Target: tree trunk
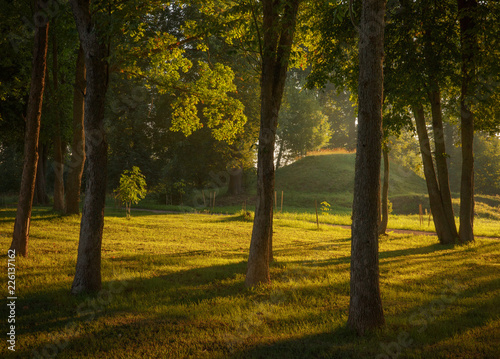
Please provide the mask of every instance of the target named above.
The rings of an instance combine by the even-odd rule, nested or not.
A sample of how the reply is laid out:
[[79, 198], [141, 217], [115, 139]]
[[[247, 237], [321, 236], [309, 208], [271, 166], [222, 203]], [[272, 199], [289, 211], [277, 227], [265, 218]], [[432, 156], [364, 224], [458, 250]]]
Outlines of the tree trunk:
[[383, 77], [385, 0], [364, 0], [362, 4], [359, 52], [358, 119], [358, 130], [355, 173], [351, 251], [350, 296], [349, 315], [347, 325], [362, 336], [367, 330], [379, 327], [384, 324], [384, 319], [379, 284], [378, 236], [378, 223], [380, 212], [380, 174], [382, 125]]
[[459, 239], [461, 243], [474, 242], [473, 226], [474, 218], [474, 159], [473, 150], [474, 128], [474, 115], [471, 110], [469, 99], [471, 93], [470, 88], [475, 76], [476, 67], [475, 64], [475, 55], [477, 52], [477, 36], [475, 32], [476, 25], [475, 18], [478, 5], [477, 0], [458, 0], [458, 6], [460, 25], [460, 39], [462, 51], [462, 63], [461, 110], [461, 131], [462, 153], [462, 163], [460, 197], [460, 220]]
[[284, 140], [282, 137], [280, 140], [280, 145], [276, 162], [276, 166], [275, 170], [277, 171], [280, 167], [281, 161], [282, 156], [284, 147]]
[[382, 217], [381, 221], [379, 225], [379, 234], [385, 234], [387, 229], [389, 212], [388, 209], [388, 203], [389, 181], [389, 163], [388, 148], [384, 144], [382, 154], [383, 152], [384, 168], [384, 177], [382, 189]]
[[85, 99], [85, 117], [84, 121], [87, 165], [87, 178], [84, 204], [81, 222], [79, 243], [75, 277], [71, 289], [72, 293], [93, 292], [100, 290], [101, 286], [101, 248], [104, 223], [104, 214], [106, 187], [107, 159], [107, 144], [104, 129], [104, 111], [105, 99], [108, 83], [108, 67], [105, 59], [108, 55], [107, 45], [98, 35], [100, 31], [96, 28], [97, 24], [92, 19], [89, 9], [89, 0], [70, 0], [71, 5], [85, 57], [87, 88]]
[[[299, 0], [281, 1], [278, 5], [275, 1], [265, 0], [263, 4], [263, 33], [262, 56], [261, 89], [261, 117], [258, 152], [257, 189], [257, 200], [245, 283], [247, 287], [270, 282], [269, 264], [272, 259], [272, 229], [274, 190], [274, 178], [275, 174], [274, 163], [275, 137], [279, 111], [283, 94], [298, 9]], [[282, 7], [284, 13], [279, 13]]]
[[76, 69], [75, 82], [73, 96], [73, 136], [71, 150], [71, 161], [68, 166], [68, 170], [66, 188], [66, 214], [80, 214], [79, 208], [80, 198], [81, 181], [84, 167], [85, 157], [84, 111], [84, 107], [86, 84], [86, 73], [84, 56], [82, 47], [80, 46], [76, 63]]
[[413, 109], [421, 153], [424, 171], [429, 197], [431, 211], [433, 215], [433, 219], [438, 239], [441, 244], [453, 244], [456, 237], [455, 236], [446, 219], [441, 194], [437, 180], [433, 162], [429, 139], [427, 131], [423, 106], [420, 104], [412, 107]]
[[[43, 26], [35, 27], [35, 33], [30, 91], [27, 109], [24, 154], [24, 160], [20, 191], [13, 235], [13, 240], [10, 248], [16, 251], [16, 255], [27, 256], [30, 222], [37, 169], [38, 157], [38, 147], [41, 115], [44, 89], [45, 85], [46, 62], [48, 42], [48, 30], [49, 26], [48, 23]], [[41, 11], [42, 0], [37, 0], [35, 10]]]
[[[444, 131], [442, 117], [441, 96], [439, 90], [429, 92], [429, 97], [431, 105], [432, 119], [432, 125], [434, 134], [435, 150], [435, 158], [437, 175], [441, 197], [443, 205], [444, 214], [454, 238], [458, 238], [458, 233], [456, 229], [451, 193], [449, 182], [448, 166], [447, 161], [447, 155], [444, 136]], [[433, 84], [437, 87], [439, 85]]]
[[48, 205], [50, 201], [47, 193], [46, 184], [46, 176], [47, 150], [47, 145], [39, 143], [38, 148], [38, 152], [37, 171], [36, 175], [35, 186], [34, 203], [38, 205]]
[[54, 161], [53, 165], [54, 173], [54, 197], [53, 210], [65, 213], [64, 212], [64, 182], [63, 178], [64, 170], [64, 158], [63, 143], [61, 139], [61, 133], [60, 126], [58, 123], [56, 126], [56, 132], [53, 138]]
[[[59, 111], [56, 109], [55, 113], [56, 115], [54, 120], [56, 121], [55, 128], [55, 132], [53, 138], [53, 149], [54, 161], [53, 165], [54, 173], [54, 201], [53, 208], [55, 211], [64, 212], [64, 182], [63, 178], [64, 170], [64, 157], [63, 142], [61, 138], [61, 127], [60, 120], [61, 122]], [[52, 67], [54, 95], [57, 96], [58, 90], [58, 70], [57, 41], [55, 34], [52, 37], [52, 53], [53, 65]]]
[[243, 185], [242, 187], [243, 179], [243, 170], [240, 166], [240, 168], [234, 168], [229, 171], [229, 176], [228, 191], [230, 195], [237, 195], [242, 193], [243, 191]]

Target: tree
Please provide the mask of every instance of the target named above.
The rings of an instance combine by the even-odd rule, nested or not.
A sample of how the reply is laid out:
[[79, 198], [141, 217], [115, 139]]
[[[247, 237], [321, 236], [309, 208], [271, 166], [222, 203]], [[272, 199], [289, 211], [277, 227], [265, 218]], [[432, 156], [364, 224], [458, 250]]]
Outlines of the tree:
[[[56, 109], [54, 119], [55, 123], [55, 130], [53, 136], [54, 176], [54, 200], [53, 209], [56, 211], [63, 212], [65, 211], [64, 200], [64, 150], [65, 145], [62, 139], [62, 126], [61, 121], [62, 113], [60, 109], [62, 104], [57, 102]], [[58, 102], [62, 100], [58, 95], [59, 90], [59, 77], [58, 50], [57, 34], [56, 33], [55, 21], [53, 21], [51, 26], [52, 54], [52, 71], [53, 95]]]
[[68, 175], [67, 175], [65, 204], [66, 214], [79, 214], [80, 193], [81, 183], [85, 159], [85, 145], [84, 122], [84, 102], [86, 87], [86, 72], [83, 51], [82, 47], [80, 46], [77, 57], [75, 69], [75, 80], [73, 92], [73, 114], [72, 118], [73, 122], [73, 134], [71, 146], [71, 159], [68, 165]]
[[[406, 114], [410, 105], [414, 114], [419, 141], [424, 173], [429, 193], [429, 201], [439, 241], [443, 244], [454, 243], [458, 235], [455, 224], [450, 190], [446, 147], [444, 134], [442, 100], [443, 95], [452, 92], [451, 80], [454, 76], [455, 66], [455, 52], [454, 23], [450, 22], [452, 9], [449, 0], [437, 3], [428, 1], [416, 2], [400, 0], [401, 6], [394, 11], [387, 29], [385, 79], [387, 99], [396, 112], [402, 113], [404, 120], [408, 121]], [[434, 145], [432, 150], [426, 123], [426, 102], [429, 106], [432, 117], [432, 133]]]
[[426, 128], [425, 113], [423, 106], [420, 104], [413, 106], [413, 109], [422, 159], [425, 178], [429, 196], [430, 208], [432, 212], [435, 227], [439, 242], [442, 244], [453, 244], [455, 240], [455, 233], [447, 221], [440, 189], [433, 163], [432, 155], [428, 133]]
[[108, 66], [106, 58], [109, 54], [107, 45], [102, 36], [102, 31], [96, 18], [90, 11], [90, 0], [71, 0], [70, 2], [83, 51], [85, 57], [87, 88], [85, 98], [85, 115], [84, 119], [87, 167], [87, 174], [86, 193], [81, 222], [76, 271], [71, 290], [73, 294], [98, 291], [101, 287], [101, 247], [104, 222], [104, 212], [106, 188], [107, 144], [104, 128], [104, 109], [106, 93], [108, 85]]
[[276, 162], [276, 170], [280, 167], [281, 161], [286, 155], [292, 158], [306, 155], [308, 151], [318, 150], [326, 146], [331, 137], [331, 131], [327, 116], [323, 112], [317, 97], [316, 90], [310, 90], [304, 89], [298, 78], [297, 72], [292, 72], [286, 86], [282, 106], [279, 117], [279, 124], [277, 130], [277, 134], [279, 146], [278, 155]]
[[[110, 72], [118, 72], [145, 82], [163, 95], [178, 95], [172, 105], [172, 124], [169, 130], [182, 132], [185, 136], [202, 127], [198, 113], [204, 114], [214, 138], [230, 143], [243, 127], [246, 120], [241, 103], [229, 94], [236, 90], [233, 83], [234, 73], [226, 66], [205, 61], [192, 62], [184, 56], [188, 43], [201, 37], [189, 34], [189, 26], [182, 27], [182, 40], [167, 32], [158, 31], [165, 16], [171, 9], [160, 2], [144, 2], [139, 6], [134, 2], [91, 6], [90, 0], [71, 0], [71, 5], [85, 58], [86, 76], [86, 86], [84, 117], [87, 168], [85, 198], [82, 215], [76, 272], [72, 287], [72, 293], [93, 292], [101, 288], [101, 250], [107, 175], [107, 152], [108, 148], [104, 121], [106, 96]], [[180, 6], [182, 12], [190, 7]], [[180, 28], [176, 27], [175, 35], [180, 33]], [[146, 23], [154, 26], [146, 27]], [[188, 72], [190, 76], [183, 77]]]
[[126, 214], [128, 220], [130, 216], [131, 203], [138, 203], [140, 199], [144, 198], [147, 192], [146, 189], [146, 182], [145, 177], [140, 171], [139, 167], [133, 166], [131, 170], [127, 170], [123, 172], [120, 178], [120, 182], [119, 187], [115, 189], [116, 197], [120, 199], [121, 202], [125, 204], [126, 208]]
[[279, 112], [284, 89], [299, 4], [299, 0], [284, 0], [278, 1], [262, 0], [263, 12], [261, 58], [262, 62], [261, 79], [261, 119], [259, 137], [257, 167], [257, 201], [253, 226], [245, 283], [247, 287], [270, 282], [269, 264], [272, 259], [272, 235], [274, 184], [274, 177], [275, 173], [274, 164], [275, 139]]
[[476, 70], [475, 59], [478, 48], [477, 41], [476, 16], [478, 5], [477, 0], [457, 0], [460, 26], [460, 37], [462, 60], [461, 72], [462, 76], [462, 82], [460, 100], [461, 133], [462, 153], [462, 164], [460, 198], [460, 217], [459, 238], [461, 243], [474, 242], [473, 226], [474, 218], [474, 145], [474, 115], [472, 111], [470, 100], [470, 95], [474, 90], [472, 86], [474, 79]]
[[389, 149], [387, 143], [383, 143], [382, 153], [383, 157], [384, 173], [382, 189], [381, 208], [382, 213], [381, 218], [379, 225], [379, 234], [385, 234], [387, 229], [389, 212], [389, 202], [388, 198], [389, 188], [389, 172], [390, 168], [389, 157]]
[[[43, 99], [43, 95], [45, 86], [46, 63], [48, 43], [48, 35], [49, 23], [43, 23], [35, 27], [35, 39], [33, 49], [33, 56], [31, 82], [27, 111], [25, 119], [26, 125], [24, 152], [24, 161], [22, 178], [13, 236], [13, 240], [10, 248], [16, 250], [16, 253], [22, 256], [27, 256], [31, 214], [38, 160], [38, 144], [40, 128], [40, 122]], [[35, 6], [36, 12], [41, 11], [43, 4], [41, 0], [37, 0]]]
[[352, 223], [350, 301], [349, 309], [348, 326], [361, 335], [368, 330], [379, 327], [384, 324], [384, 319], [379, 284], [378, 235], [378, 225], [380, 209], [380, 173], [382, 130], [383, 77], [385, 0], [364, 0], [362, 4], [360, 29], [359, 58], [358, 113], [358, 136], [355, 166], [355, 178]]

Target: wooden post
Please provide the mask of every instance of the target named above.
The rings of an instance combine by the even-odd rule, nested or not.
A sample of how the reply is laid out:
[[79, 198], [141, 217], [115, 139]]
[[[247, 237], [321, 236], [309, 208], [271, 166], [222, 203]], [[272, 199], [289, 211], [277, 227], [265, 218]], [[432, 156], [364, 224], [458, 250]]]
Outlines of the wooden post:
[[317, 200], [315, 200], [315, 209], [316, 213], [317, 227], [319, 230], [319, 220], [318, 213], [317, 204]]
[[280, 210], [281, 214], [283, 210], [283, 190], [281, 193], [281, 212]]
[[419, 204], [419, 216], [420, 226], [422, 226], [423, 222], [423, 215], [422, 204]]
[[213, 201], [213, 207], [212, 207], [214, 210], [215, 204], [216, 192], [214, 190]]
[[275, 191], [275, 204], [274, 209], [275, 207], [275, 212], [277, 212], [277, 191]]
[[430, 208], [429, 210], [428, 225], [429, 226], [430, 226], [430, 222], [432, 217], [432, 213]]
[[204, 196], [204, 191], [202, 188], [202, 195], [203, 199], [204, 207], [206, 206], [205, 195]]

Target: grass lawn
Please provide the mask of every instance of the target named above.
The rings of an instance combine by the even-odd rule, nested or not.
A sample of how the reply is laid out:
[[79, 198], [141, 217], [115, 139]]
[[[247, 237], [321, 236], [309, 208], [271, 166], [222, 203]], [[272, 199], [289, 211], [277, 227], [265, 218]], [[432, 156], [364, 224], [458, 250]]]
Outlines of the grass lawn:
[[[461, 247], [441, 246], [433, 236], [390, 235], [382, 237], [380, 243], [380, 280], [386, 323], [382, 329], [361, 338], [346, 329], [349, 299], [350, 230], [324, 225], [318, 231], [314, 222], [284, 216], [275, 220], [274, 252], [276, 260], [271, 269], [272, 284], [251, 290], [244, 289], [244, 279], [252, 222], [237, 216], [215, 216], [199, 214], [158, 214], [134, 211], [131, 220], [125, 220], [123, 211], [107, 210], [102, 251], [103, 290], [96, 296], [71, 296], [69, 292], [75, 269], [79, 223], [79, 217], [62, 217], [46, 209], [36, 208], [33, 213], [28, 258], [16, 258], [16, 326], [17, 340], [15, 353], [8, 351], [5, 336], [0, 351], [1, 358], [256, 358], [499, 358], [500, 351], [500, 239], [477, 239], [475, 244]], [[6, 278], [7, 258], [5, 254], [11, 240], [15, 209], [0, 209], [0, 237]], [[4, 321], [8, 315], [6, 305], [2, 305], [1, 314]], [[4, 280], [4, 299], [8, 287]]]

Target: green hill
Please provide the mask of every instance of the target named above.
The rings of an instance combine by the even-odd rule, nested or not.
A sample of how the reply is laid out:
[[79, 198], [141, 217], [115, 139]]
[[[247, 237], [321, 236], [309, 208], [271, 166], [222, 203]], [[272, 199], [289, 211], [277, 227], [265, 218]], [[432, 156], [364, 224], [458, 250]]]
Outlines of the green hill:
[[[280, 195], [284, 191], [284, 202], [288, 205], [300, 207], [313, 207], [315, 198], [320, 203], [325, 200], [333, 207], [335, 211], [350, 212], [352, 203], [354, 183], [354, 170], [355, 154], [338, 153], [312, 156], [307, 156], [287, 166], [280, 168], [276, 173], [276, 189]], [[413, 172], [406, 169], [395, 163], [391, 163], [389, 197], [393, 204], [395, 213], [415, 212], [410, 207], [418, 207], [418, 202], [428, 203], [424, 198], [427, 192], [425, 181]]]

